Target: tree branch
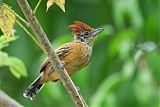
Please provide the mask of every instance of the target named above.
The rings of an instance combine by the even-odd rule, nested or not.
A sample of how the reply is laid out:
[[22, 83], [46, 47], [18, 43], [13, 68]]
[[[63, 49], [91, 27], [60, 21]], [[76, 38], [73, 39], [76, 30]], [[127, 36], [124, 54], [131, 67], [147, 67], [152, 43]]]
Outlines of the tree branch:
[[48, 56], [50, 59], [53, 65], [55, 65], [56, 72], [58, 72], [60, 79], [70, 95], [77, 107], [87, 107], [87, 106], [84, 99], [82, 98], [78, 92], [78, 91], [75, 86], [68, 74], [64, 67], [63, 66], [62, 62], [60, 60], [53, 49], [52, 50], [52, 46], [43, 30], [37, 19], [34, 15], [27, 1], [28, 0], [17, 0], [17, 1], [25, 16], [33, 31], [37, 37], [40, 42], [40, 43], [48, 55]]
[[24, 107], [21, 105], [16, 101], [10, 97], [2, 91], [0, 89], [0, 107]]

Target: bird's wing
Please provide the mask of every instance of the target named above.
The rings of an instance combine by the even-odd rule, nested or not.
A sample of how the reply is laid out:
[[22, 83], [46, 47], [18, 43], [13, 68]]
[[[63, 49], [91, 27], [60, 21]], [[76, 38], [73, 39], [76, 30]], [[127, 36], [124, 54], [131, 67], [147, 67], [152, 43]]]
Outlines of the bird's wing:
[[58, 49], [57, 48], [56, 54], [58, 55], [59, 59], [61, 59], [70, 54], [71, 52], [72, 47], [68, 45], [65, 45], [63, 46]]
[[[56, 50], [56, 54], [58, 55], [59, 59], [61, 59], [70, 54], [71, 52], [72, 47], [68, 45], [62, 45], [61, 47]], [[40, 72], [41, 72], [45, 69], [46, 65], [47, 65], [52, 62], [49, 60], [51, 59], [47, 58], [46, 59], [43, 63], [41, 67]]]

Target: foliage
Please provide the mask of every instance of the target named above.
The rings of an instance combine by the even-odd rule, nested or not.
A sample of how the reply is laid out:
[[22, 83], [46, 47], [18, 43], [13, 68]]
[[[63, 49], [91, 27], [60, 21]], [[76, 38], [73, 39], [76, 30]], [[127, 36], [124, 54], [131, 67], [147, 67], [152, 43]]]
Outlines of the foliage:
[[21, 76], [25, 76], [25, 77], [27, 76], [27, 72], [24, 64], [21, 60], [17, 58], [12, 56], [8, 56], [8, 55], [7, 53], [2, 51], [2, 47], [3, 48], [9, 45], [8, 43], [12, 41], [16, 40], [16, 37], [11, 37], [8, 41], [5, 36], [0, 36], [0, 67], [4, 66], [8, 66], [10, 70], [10, 71], [15, 77], [20, 78]]
[[[160, 105], [160, 67], [160, 54], [159, 50], [160, 44], [160, 19], [159, 15], [160, 5], [160, 0], [72, 0], [70, 1], [66, 1], [66, 12], [62, 13], [55, 5], [46, 14], [45, 9], [45, 2], [40, 6], [36, 14], [42, 26], [50, 40], [53, 41], [53, 47], [56, 48], [61, 44], [73, 40], [70, 32], [67, 28], [67, 26], [76, 20], [80, 20], [92, 26], [105, 28], [104, 32], [98, 36], [94, 44], [94, 49], [92, 59], [89, 65], [79, 72], [75, 73], [72, 77], [75, 82], [81, 89], [81, 93], [88, 102], [89, 106], [94, 107], [159, 107]], [[28, 73], [28, 77], [20, 80], [15, 80], [7, 74], [1, 73], [0, 71], [1, 85], [2, 89], [4, 90], [25, 106], [32, 107], [40, 107], [45, 106], [50, 107], [54, 106], [61, 107], [70, 107], [74, 106], [69, 96], [66, 91], [60, 83], [47, 83], [34, 101], [30, 101], [22, 97], [23, 90], [39, 75], [40, 64], [43, 62], [43, 56], [40, 50], [31, 40], [26, 37], [26, 33], [22, 31], [18, 26], [15, 26], [17, 32], [20, 36], [20, 39], [12, 45], [12, 50], [9, 46], [6, 51], [18, 57], [21, 57], [26, 64]], [[18, 13], [20, 13], [16, 1], [4, 0]], [[30, 3], [33, 9], [38, 1], [29, 0]], [[4, 80], [5, 77], [10, 77], [10, 79]], [[17, 88], [17, 83], [21, 85]], [[4, 71], [8, 71], [5, 68]]]
[[14, 35], [12, 30], [13, 28], [13, 26], [15, 22], [16, 18], [12, 10], [11, 11], [11, 7], [7, 6], [9, 5], [3, 4], [4, 5], [0, 6], [0, 29], [1, 29], [5, 36], [7, 36], [7, 38], [10, 38], [10, 36]]
[[46, 10], [47, 12], [49, 8], [55, 3], [65, 12], [65, 6], [64, 8], [65, 0], [48, 0], [47, 5], [47, 10]]

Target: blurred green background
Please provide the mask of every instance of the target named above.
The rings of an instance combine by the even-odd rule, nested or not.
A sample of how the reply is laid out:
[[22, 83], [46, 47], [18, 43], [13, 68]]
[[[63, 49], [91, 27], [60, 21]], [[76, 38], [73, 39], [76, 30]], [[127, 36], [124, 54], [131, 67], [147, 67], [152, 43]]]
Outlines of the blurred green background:
[[[90, 107], [160, 107], [160, 34], [160, 0], [67, 0], [65, 5], [66, 11], [64, 14], [57, 5], [53, 5], [46, 14], [46, 4], [47, 0], [44, 0], [40, 6], [36, 15], [48, 37], [53, 43], [53, 47], [56, 48], [61, 44], [72, 40], [71, 32], [68, 25], [77, 20], [83, 21], [84, 22], [95, 28], [99, 27], [103, 27], [105, 30], [99, 35], [94, 44], [92, 59], [89, 65], [80, 71], [74, 74], [72, 78], [76, 85], [80, 87], [81, 93], [83, 95]], [[44, 58], [44, 54], [40, 49], [24, 31], [16, 24], [14, 27], [16, 31], [15, 35], [19, 37], [16, 41], [11, 42], [9, 47], [3, 49], [3, 52], [7, 52], [11, 56], [15, 56], [23, 61], [27, 70], [28, 76], [18, 79], [10, 73], [8, 67], [0, 67], [0, 89], [4, 91], [9, 95], [26, 107], [74, 107], [74, 104], [66, 91], [60, 82], [54, 83], [47, 83], [36, 98], [32, 102], [21, 95], [25, 89], [39, 74], [39, 70]], [[2, 0], [13, 8], [12, 9], [24, 18], [23, 14], [15, 0]], [[39, 0], [28, 0], [33, 9], [38, 1]]]

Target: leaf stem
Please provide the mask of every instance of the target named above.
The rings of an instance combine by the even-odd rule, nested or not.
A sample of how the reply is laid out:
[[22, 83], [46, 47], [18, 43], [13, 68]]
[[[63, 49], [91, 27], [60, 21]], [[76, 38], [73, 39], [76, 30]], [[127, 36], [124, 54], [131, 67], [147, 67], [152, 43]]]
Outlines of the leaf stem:
[[12, 10], [11, 10], [15, 15], [18, 19], [19, 19], [24, 23], [25, 23], [27, 27], [29, 27], [29, 23], [24, 19], [15, 12]]
[[17, 20], [16, 19], [17, 24], [28, 34], [39, 47], [45, 52], [43, 48], [37, 40], [25, 27]]
[[33, 14], [36, 14], [37, 11], [39, 6], [41, 5], [39, 4], [43, 1], [41, 0], [39, 0], [34, 10], [33, 9]]

